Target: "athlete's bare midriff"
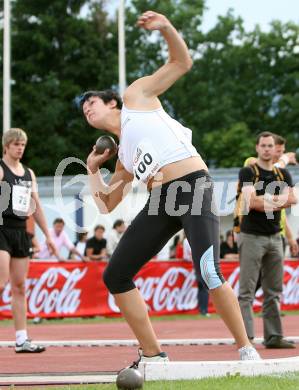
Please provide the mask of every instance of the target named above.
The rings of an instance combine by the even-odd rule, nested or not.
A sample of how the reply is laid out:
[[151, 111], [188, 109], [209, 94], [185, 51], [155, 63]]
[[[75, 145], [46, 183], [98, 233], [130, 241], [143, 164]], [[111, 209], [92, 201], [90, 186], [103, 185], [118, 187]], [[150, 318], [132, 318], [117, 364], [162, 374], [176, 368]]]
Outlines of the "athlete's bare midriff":
[[162, 167], [154, 178], [150, 179], [148, 183], [148, 191], [155, 187], [186, 175], [193, 172], [200, 170], [206, 170], [208, 173], [208, 168], [205, 163], [199, 155], [195, 157], [191, 157], [177, 162], [171, 163], [167, 165]]

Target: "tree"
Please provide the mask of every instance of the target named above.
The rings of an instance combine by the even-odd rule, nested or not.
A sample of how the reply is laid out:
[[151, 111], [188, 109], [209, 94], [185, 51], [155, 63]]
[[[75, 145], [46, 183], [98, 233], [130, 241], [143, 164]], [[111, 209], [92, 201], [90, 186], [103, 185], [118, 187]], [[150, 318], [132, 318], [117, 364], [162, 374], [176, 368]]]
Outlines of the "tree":
[[[193, 79], [191, 92], [193, 97], [189, 100], [197, 102], [191, 108], [187, 117], [193, 125], [196, 130], [195, 136], [203, 154], [209, 159], [210, 145], [205, 143], [199, 144], [201, 137], [210, 132], [221, 135], [221, 129], [228, 129], [241, 122], [247, 125], [251, 137], [264, 130], [272, 131], [286, 136], [289, 141], [289, 147], [295, 147], [296, 136], [298, 141], [298, 94], [296, 85], [298, 76], [298, 55], [296, 51], [296, 37], [298, 37], [298, 26], [289, 23], [284, 25], [278, 22], [273, 22], [269, 33], [262, 32], [258, 27], [253, 32], [244, 32], [242, 19], [235, 18], [230, 12], [224, 17], [220, 17], [216, 26], [206, 34], [201, 57], [195, 62], [192, 73]], [[242, 152], [228, 145], [228, 156], [237, 156], [239, 161], [243, 159]], [[229, 166], [230, 157], [226, 163], [219, 156], [222, 166]], [[222, 143], [222, 137], [214, 137], [214, 142]]]
[[[193, 130], [193, 142], [203, 157], [219, 166], [230, 166], [242, 163], [245, 153], [252, 153], [249, 144], [257, 133], [264, 130], [276, 132], [287, 138], [289, 150], [298, 147], [299, 136], [298, 51], [299, 24], [273, 22], [269, 32], [262, 32], [258, 26], [251, 32], [245, 31], [242, 19], [235, 16], [232, 10], [220, 17], [214, 27], [205, 34], [200, 30], [205, 8], [205, 1], [181, 0], [131, 0], [126, 11], [127, 76], [128, 84], [140, 76], [151, 74], [168, 59], [164, 41], [158, 33], [147, 33], [135, 27], [138, 15], [149, 9], [168, 15], [186, 40], [194, 61], [193, 68], [160, 98], [162, 103], [171, 115]], [[25, 160], [41, 175], [53, 175], [59, 160], [69, 156], [76, 156], [84, 161], [99, 132], [89, 127], [72, 105], [73, 98], [84, 90], [116, 87], [118, 83], [117, 68], [118, 63], [117, 28], [116, 18], [110, 19], [104, 11], [104, 1], [86, 0], [47, 1], [15, 0], [13, 4], [12, 41], [12, 76], [14, 80], [12, 91], [13, 115], [13, 125], [24, 128], [29, 134], [29, 146]], [[82, 15], [82, 7], [89, 7], [88, 15]], [[77, 173], [77, 167], [70, 167], [68, 173]], [[108, 162], [108, 167], [112, 168], [112, 162]]]
[[235, 123], [231, 128], [215, 130], [214, 131], [205, 133], [203, 140], [205, 147], [208, 151], [208, 162], [212, 165], [223, 167], [225, 168], [230, 167], [238, 167], [243, 166], [245, 159], [255, 155], [254, 144], [255, 140], [250, 133], [249, 129], [245, 123]]
[[[29, 146], [25, 159], [39, 175], [53, 175], [59, 161], [66, 157], [75, 156], [85, 161], [86, 157], [99, 134], [95, 129], [91, 129], [82, 119], [82, 115], [73, 108], [73, 98], [87, 89], [99, 89], [117, 84], [117, 51], [116, 24], [108, 19], [102, 4], [91, 0], [45, 1], [26, 0], [14, 2], [12, 10], [12, 76], [14, 80], [12, 91], [12, 126], [25, 128], [29, 135]], [[80, 13], [83, 5], [89, 6], [89, 15], [82, 17]], [[74, 173], [79, 167], [70, 167], [69, 173]]]

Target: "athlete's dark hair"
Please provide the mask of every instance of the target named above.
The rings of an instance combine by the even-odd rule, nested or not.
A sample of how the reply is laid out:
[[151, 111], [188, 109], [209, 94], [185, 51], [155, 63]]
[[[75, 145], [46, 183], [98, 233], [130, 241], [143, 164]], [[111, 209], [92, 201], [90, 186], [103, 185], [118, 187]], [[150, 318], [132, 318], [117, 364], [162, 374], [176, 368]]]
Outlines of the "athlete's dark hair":
[[85, 101], [89, 99], [91, 97], [96, 96], [102, 99], [105, 104], [109, 103], [111, 100], [115, 100], [117, 104], [116, 107], [121, 110], [123, 102], [119, 94], [116, 92], [112, 90], [106, 90], [102, 91], [90, 90], [92, 91], [87, 91], [78, 96], [74, 99], [75, 104], [78, 108], [82, 110], [82, 107]]

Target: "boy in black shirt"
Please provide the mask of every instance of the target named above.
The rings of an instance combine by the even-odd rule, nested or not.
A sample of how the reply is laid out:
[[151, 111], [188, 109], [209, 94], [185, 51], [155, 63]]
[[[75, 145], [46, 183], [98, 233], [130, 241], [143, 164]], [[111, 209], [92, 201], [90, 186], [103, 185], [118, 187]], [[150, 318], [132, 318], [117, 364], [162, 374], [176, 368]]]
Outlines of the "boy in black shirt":
[[16, 340], [15, 353], [39, 353], [44, 351], [45, 347], [34, 343], [28, 338], [26, 322], [27, 307], [26, 292], [26, 280], [29, 264], [29, 257], [31, 245], [30, 241], [26, 228], [26, 221], [31, 214], [45, 235], [47, 246], [51, 252], [56, 253], [56, 248], [50, 236], [44, 213], [41, 206], [37, 190], [36, 178], [34, 172], [22, 164], [21, 160], [27, 144], [27, 134], [21, 129], [17, 128], [13, 128], [3, 133], [2, 139], [3, 153], [3, 157], [0, 162], [1, 205], [0, 232], [0, 295], [9, 279], [11, 285], [12, 305], [12, 312], [16, 334]]

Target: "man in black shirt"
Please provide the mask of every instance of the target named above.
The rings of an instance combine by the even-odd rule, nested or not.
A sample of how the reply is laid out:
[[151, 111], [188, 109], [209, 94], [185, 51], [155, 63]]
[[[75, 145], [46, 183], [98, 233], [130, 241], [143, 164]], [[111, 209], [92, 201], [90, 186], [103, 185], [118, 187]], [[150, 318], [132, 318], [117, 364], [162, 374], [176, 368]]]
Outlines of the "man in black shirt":
[[[292, 179], [288, 171], [281, 168], [277, 170], [273, 164], [274, 148], [275, 144], [273, 133], [263, 132], [258, 136], [256, 144], [257, 158], [257, 170], [250, 166], [242, 168], [239, 173], [239, 180], [242, 188], [243, 206], [243, 214], [241, 222], [241, 231], [238, 241], [240, 260], [240, 282], [239, 301], [248, 336], [250, 340], [254, 338], [254, 329], [252, 307], [255, 295], [255, 289], [260, 271], [262, 286], [264, 294], [263, 309], [264, 331], [264, 343], [267, 348], [294, 348], [293, 344], [283, 339], [281, 319], [279, 309], [279, 302], [282, 291], [283, 273], [283, 247], [280, 230], [281, 209], [289, 207], [297, 202], [293, 189]], [[256, 178], [256, 170], [259, 175], [257, 182]]]
[[94, 229], [94, 236], [87, 240], [85, 252], [86, 256], [90, 258], [90, 260], [97, 260], [95, 261], [103, 260], [107, 260], [107, 254], [106, 247], [107, 241], [103, 237], [105, 230], [104, 226], [100, 225], [97, 225]]

